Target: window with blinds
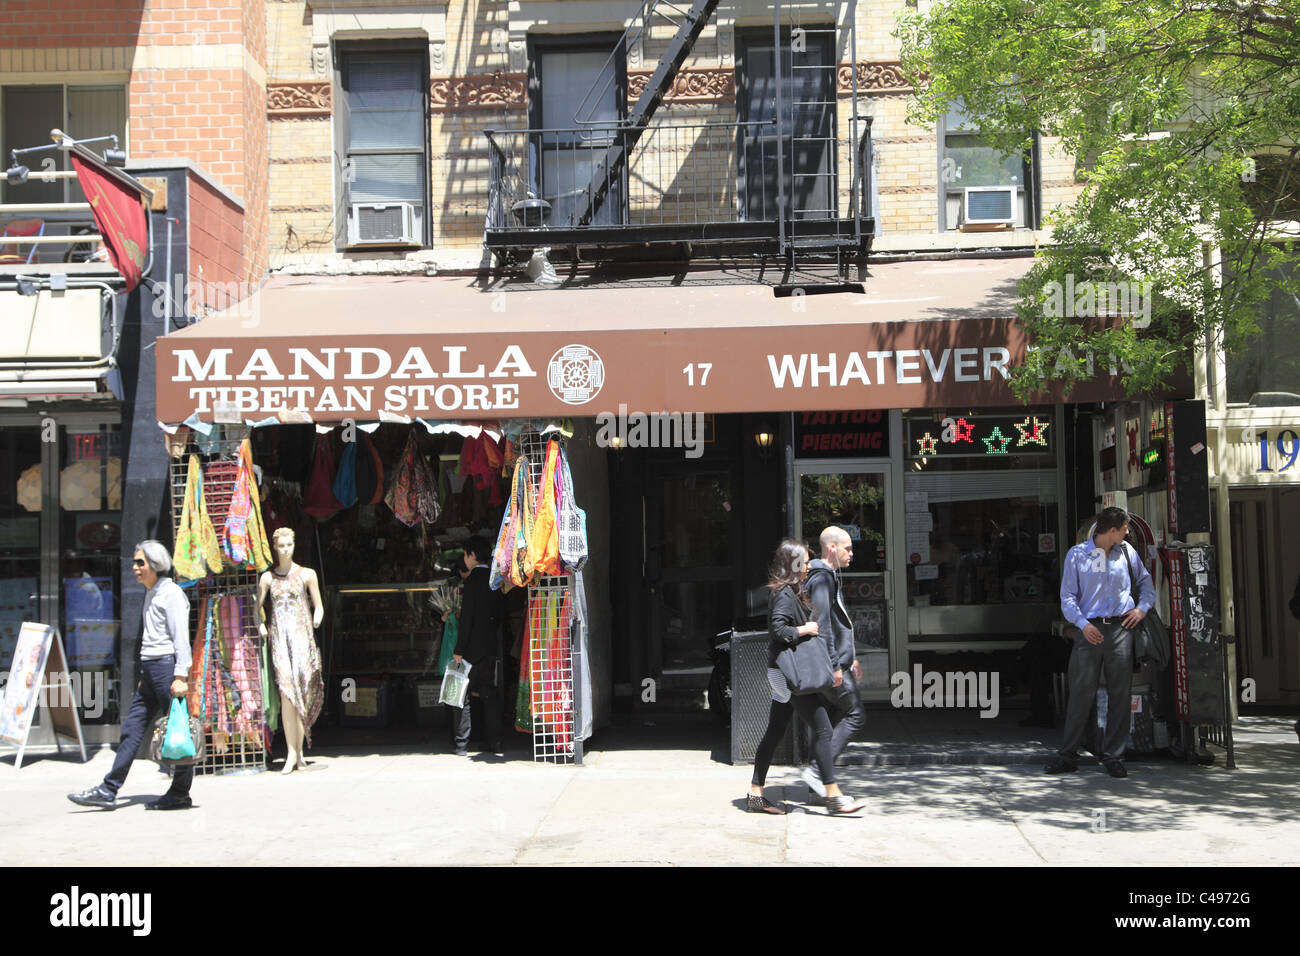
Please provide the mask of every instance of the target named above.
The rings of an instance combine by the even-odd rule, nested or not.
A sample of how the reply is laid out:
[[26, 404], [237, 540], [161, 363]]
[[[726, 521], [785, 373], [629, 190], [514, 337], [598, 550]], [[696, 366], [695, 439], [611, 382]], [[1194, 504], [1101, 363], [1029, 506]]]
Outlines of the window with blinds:
[[427, 71], [422, 53], [353, 51], [342, 53], [340, 69], [343, 183], [348, 223], [348, 245], [425, 245], [429, 159], [427, 151]]

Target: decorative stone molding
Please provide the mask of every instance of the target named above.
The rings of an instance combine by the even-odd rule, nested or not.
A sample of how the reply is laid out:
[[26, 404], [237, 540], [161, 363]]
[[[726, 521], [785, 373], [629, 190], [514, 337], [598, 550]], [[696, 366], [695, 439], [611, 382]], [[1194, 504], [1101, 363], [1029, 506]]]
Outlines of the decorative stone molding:
[[935, 193], [935, 186], [917, 186], [913, 185], [903, 186], [884, 186], [882, 185], [877, 187], [877, 192], [882, 195], [904, 195], [931, 194]]
[[292, 117], [329, 116], [332, 110], [331, 101], [331, 84], [326, 81], [304, 81], [300, 82], [267, 84], [267, 111], [270, 118], [275, 119]]
[[[734, 70], [717, 68], [685, 69], [679, 72], [665, 96], [666, 100], [693, 102], [726, 102], [735, 100], [735, 81]], [[645, 89], [654, 71], [629, 72], [627, 76], [629, 102], [637, 100]]]
[[330, 50], [328, 44], [322, 45], [313, 45], [311, 53], [311, 61], [312, 73], [317, 76], [327, 76], [330, 70]]
[[526, 74], [497, 72], [489, 74], [478, 74], [461, 77], [435, 77], [431, 80], [430, 93], [431, 111], [439, 112], [474, 109], [523, 109], [526, 105]]
[[510, 40], [508, 44], [510, 71], [514, 73], [527, 73], [527, 50], [526, 39], [520, 38]]
[[446, 42], [442, 40], [431, 40], [429, 44], [430, 68], [433, 73], [443, 73], [446, 69]]
[[735, 60], [735, 44], [734, 21], [718, 21], [716, 29], [720, 65], [725, 68], [733, 68]]
[[840, 63], [837, 72], [838, 94], [851, 94], [854, 69], [856, 65], [858, 91], [868, 93], [895, 92], [911, 92], [913, 86], [901, 69], [901, 64], [896, 61], [859, 61], [855, 64], [849, 63]]

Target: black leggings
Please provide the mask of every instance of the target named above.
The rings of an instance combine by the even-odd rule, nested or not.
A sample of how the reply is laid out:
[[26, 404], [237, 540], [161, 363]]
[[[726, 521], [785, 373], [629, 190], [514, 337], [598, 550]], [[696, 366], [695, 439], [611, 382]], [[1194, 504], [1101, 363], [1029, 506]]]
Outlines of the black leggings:
[[774, 700], [771, 704], [767, 729], [756, 751], [752, 784], [760, 787], [764, 785], [769, 767], [777, 744], [788, 728], [792, 713], [797, 711], [801, 720], [815, 730], [814, 757], [819, 767], [821, 780], [825, 784], [834, 784], [833, 769], [832, 727], [825, 701], [820, 694], [792, 695], [790, 702], [782, 703]]

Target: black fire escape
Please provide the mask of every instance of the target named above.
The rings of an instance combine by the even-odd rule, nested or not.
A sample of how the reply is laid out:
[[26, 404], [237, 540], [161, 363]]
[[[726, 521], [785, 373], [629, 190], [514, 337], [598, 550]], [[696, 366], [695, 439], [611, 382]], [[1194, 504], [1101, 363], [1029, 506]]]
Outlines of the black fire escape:
[[[485, 131], [490, 145], [490, 194], [485, 243], [501, 263], [524, 260], [537, 248], [567, 249], [570, 259], [598, 260], [641, 255], [665, 257], [779, 256], [793, 270], [797, 260], [833, 263], [838, 278], [864, 265], [874, 231], [870, 202], [870, 119], [857, 116], [857, 70], [851, 69], [848, 144], [841, 159], [836, 122], [839, 57], [855, 50], [854, 0], [831, 0], [835, 19], [804, 24], [783, 16], [780, 0], [775, 1], [771, 49], [759, 66], [768, 96], [763, 115], [745, 117], [738, 92], [734, 122], [677, 122], [663, 103], [717, 6], [717, 0], [693, 0], [688, 10], [663, 0], [645, 0], [615, 51], [648, 36], [651, 23], [668, 22], [676, 28], [651, 77], [622, 120], [594, 121], [575, 116], [573, 126]], [[568, 170], [571, 180], [560, 185], [556, 170]], [[805, 56], [798, 51], [816, 47], [821, 57]]]

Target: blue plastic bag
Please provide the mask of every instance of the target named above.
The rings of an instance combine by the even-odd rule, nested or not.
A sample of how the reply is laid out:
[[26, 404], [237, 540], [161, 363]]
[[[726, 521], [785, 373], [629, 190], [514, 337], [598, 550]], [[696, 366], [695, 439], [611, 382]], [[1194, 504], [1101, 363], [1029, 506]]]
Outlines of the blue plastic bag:
[[170, 708], [161, 755], [166, 760], [177, 760], [192, 758], [196, 755], [195, 745], [191, 735], [189, 715], [183, 698], [174, 697]]

